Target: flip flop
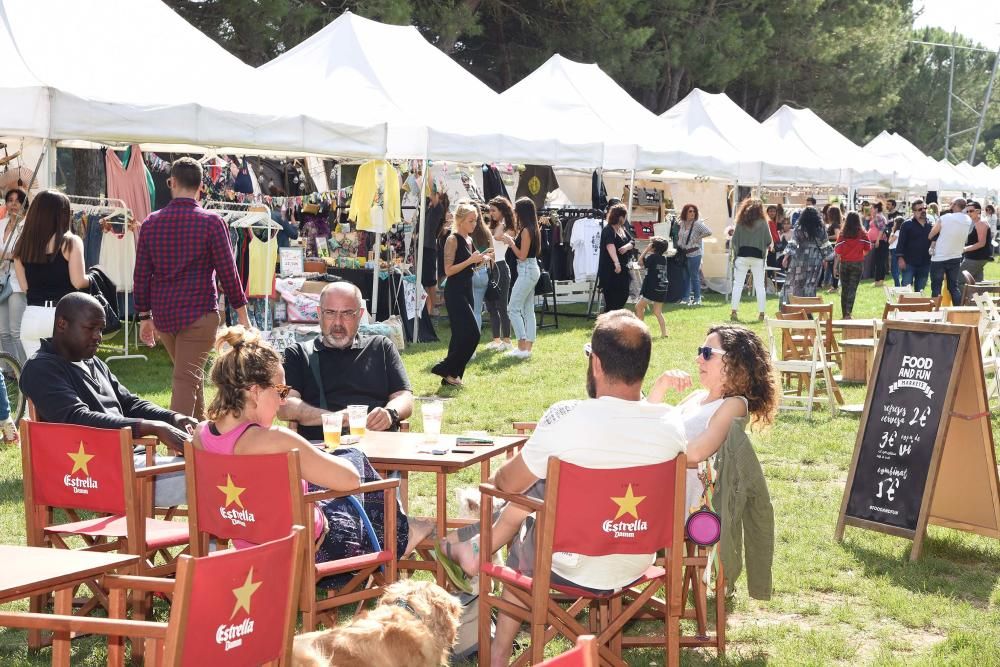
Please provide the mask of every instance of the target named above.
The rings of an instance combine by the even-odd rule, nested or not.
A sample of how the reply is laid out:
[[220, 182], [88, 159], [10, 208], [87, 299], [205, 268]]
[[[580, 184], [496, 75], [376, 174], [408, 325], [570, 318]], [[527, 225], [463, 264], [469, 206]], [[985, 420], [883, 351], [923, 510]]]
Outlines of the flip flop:
[[435, 544], [431, 552], [432, 558], [441, 565], [447, 578], [457, 590], [470, 594], [474, 591], [471, 582], [465, 573], [459, 565], [441, 550], [440, 544]]

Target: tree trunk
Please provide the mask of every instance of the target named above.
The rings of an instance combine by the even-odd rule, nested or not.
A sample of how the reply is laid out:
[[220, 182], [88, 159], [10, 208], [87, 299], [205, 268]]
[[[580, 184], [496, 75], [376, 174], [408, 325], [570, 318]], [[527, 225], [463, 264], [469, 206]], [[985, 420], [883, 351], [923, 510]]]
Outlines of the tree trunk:
[[69, 149], [72, 161], [72, 167], [66, 179], [67, 193], [85, 196], [100, 196], [106, 193], [106, 175], [103, 156], [101, 150], [83, 149]]

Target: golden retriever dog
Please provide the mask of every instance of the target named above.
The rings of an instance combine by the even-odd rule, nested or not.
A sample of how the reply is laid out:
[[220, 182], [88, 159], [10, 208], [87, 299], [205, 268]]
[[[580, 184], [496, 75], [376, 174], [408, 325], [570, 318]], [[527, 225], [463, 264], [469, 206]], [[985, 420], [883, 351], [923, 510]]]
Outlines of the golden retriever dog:
[[390, 585], [372, 610], [355, 618], [348, 624], [332, 629], [299, 635], [294, 639], [293, 664], [300, 667], [437, 667], [447, 662], [451, 648], [456, 640], [461, 609], [456, 599], [435, 583], [405, 579]]

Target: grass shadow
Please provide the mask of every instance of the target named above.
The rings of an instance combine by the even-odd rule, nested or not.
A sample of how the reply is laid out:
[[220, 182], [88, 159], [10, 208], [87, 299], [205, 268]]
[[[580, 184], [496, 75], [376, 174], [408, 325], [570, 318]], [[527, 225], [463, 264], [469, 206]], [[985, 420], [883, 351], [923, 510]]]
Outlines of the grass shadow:
[[865, 578], [887, 577], [896, 585], [916, 594], [930, 593], [962, 599], [980, 608], [988, 608], [992, 591], [1000, 579], [1000, 562], [989, 556], [982, 550], [944, 538], [928, 536], [924, 543], [924, 553], [918, 561], [910, 562], [907, 550], [895, 557], [867, 546], [855, 540], [845, 540], [843, 546], [863, 568]]

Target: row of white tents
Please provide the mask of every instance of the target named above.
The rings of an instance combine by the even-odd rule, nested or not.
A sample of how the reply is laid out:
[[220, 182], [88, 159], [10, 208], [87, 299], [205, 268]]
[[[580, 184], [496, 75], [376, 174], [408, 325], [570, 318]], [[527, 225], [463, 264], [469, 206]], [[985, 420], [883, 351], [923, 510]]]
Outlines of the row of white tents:
[[0, 0], [0, 136], [34, 138], [48, 142], [142, 143], [145, 149], [169, 146], [175, 151], [211, 148], [220, 152], [324, 155], [345, 158], [418, 158], [464, 162], [505, 162], [638, 171], [664, 169], [751, 185], [816, 185], [893, 190], [952, 190], [988, 194], [1000, 189], [1000, 170], [937, 162], [898, 135], [883, 132], [865, 147], [857, 146], [811, 111], [783, 107], [760, 124], [725, 95], [695, 91], [659, 117], [647, 110], [596, 65], [577, 63], [557, 55], [504, 93], [497, 94], [409, 26], [386, 25], [346, 13], [309, 39], [258, 69], [245, 65], [158, 0]]

